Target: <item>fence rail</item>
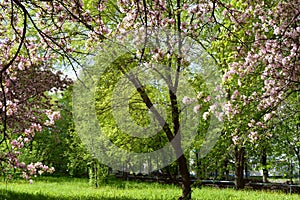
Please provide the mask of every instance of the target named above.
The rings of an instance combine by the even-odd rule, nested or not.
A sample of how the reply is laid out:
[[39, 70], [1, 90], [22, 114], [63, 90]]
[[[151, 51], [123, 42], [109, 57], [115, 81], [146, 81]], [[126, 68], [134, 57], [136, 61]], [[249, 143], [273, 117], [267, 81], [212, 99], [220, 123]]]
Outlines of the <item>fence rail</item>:
[[[263, 190], [282, 191], [286, 193], [295, 193], [300, 194], [300, 185], [289, 184], [285, 183], [268, 183], [252, 182], [250, 181], [245, 184], [245, 188], [250, 189], [259, 190]], [[157, 182], [167, 184], [181, 184], [182, 180], [179, 176], [179, 178], [172, 178], [165, 176], [161, 176], [155, 175], [157, 176], [143, 175], [127, 175], [125, 176], [121, 174], [117, 174], [115, 175], [117, 178], [121, 178], [127, 180], [133, 180], [147, 182]], [[220, 188], [227, 188], [229, 187], [234, 188], [235, 186], [235, 182], [233, 181], [215, 180], [198, 180], [192, 177], [191, 182], [196, 186], [208, 186]]]

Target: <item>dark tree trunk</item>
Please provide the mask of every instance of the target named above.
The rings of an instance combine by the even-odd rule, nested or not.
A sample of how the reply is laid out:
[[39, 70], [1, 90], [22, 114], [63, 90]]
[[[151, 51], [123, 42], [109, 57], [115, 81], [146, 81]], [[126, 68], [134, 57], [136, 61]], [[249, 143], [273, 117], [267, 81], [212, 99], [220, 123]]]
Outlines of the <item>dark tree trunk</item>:
[[197, 158], [197, 163], [196, 161], [197, 169], [197, 179], [205, 179], [205, 170], [204, 172], [205, 165], [204, 167], [205, 163], [203, 160], [201, 162], [201, 158], [200, 160], [198, 153], [196, 154]]
[[290, 171], [290, 175], [289, 176], [290, 180], [290, 184], [293, 184], [293, 175], [294, 177], [293, 170], [294, 166], [292, 162], [292, 159], [290, 162], [290, 167], [289, 165]]
[[267, 157], [266, 150], [264, 147], [262, 150], [261, 161], [261, 163], [263, 167], [263, 181], [264, 183], [268, 182], [268, 176], [267, 161]]
[[243, 147], [239, 147], [237, 144], [235, 147], [235, 185], [236, 189], [243, 189], [245, 185], [244, 178], [244, 173], [243, 175], [244, 170], [245, 154], [245, 148]]
[[296, 151], [297, 155], [298, 163], [298, 184], [300, 184], [300, 156], [299, 151]]
[[300, 184], [300, 155], [298, 150], [299, 150], [298, 148], [295, 152], [297, 153], [298, 165], [298, 184]]
[[229, 172], [228, 165], [229, 161], [227, 157], [226, 158], [223, 163], [223, 165], [225, 173], [225, 180], [229, 180]]
[[300, 184], [300, 162], [299, 164], [298, 168], [299, 166], [298, 173], [298, 184]]
[[214, 179], [217, 179], [218, 177], [218, 162], [216, 160], [215, 165], [216, 168], [215, 169]]
[[182, 196], [178, 199], [187, 200], [191, 199], [191, 185], [190, 176], [187, 164], [187, 160], [183, 153], [177, 160], [180, 172], [182, 179]]

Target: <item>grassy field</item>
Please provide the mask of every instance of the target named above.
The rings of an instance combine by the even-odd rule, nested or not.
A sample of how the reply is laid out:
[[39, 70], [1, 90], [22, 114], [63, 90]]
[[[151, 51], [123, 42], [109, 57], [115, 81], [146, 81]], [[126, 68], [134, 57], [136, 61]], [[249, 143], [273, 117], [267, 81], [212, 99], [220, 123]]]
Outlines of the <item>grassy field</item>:
[[[112, 179], [105, 185], [96, 188], [89, 185], [87, 179], [61, 178], [44, 177], [34, 180], [33, 184], [29, 185], [28, 181], [20, 180], [10, 180], [7, 184], [4, 181], [0, 182], [0, 200], [42, 200], [46, 199], [55, 200], [69, 200], [78, 199], [82, 200], [95, 199], [107, 200], [118, 199], [122, 200], [137, 199], [178, 199], [181, 192], [179, 187], [170, 185], [163, 185], [156, 183], [144, 183], [120, 181]], [[195, 188], [193, 190], [193, 199], [214, 200], [288, 200], [300, 200], [300, 195], [292, 195], [272, 192], [250, 191], [236, 191], [232, 189], [218, 189], [205, 187], [201, 189]]]

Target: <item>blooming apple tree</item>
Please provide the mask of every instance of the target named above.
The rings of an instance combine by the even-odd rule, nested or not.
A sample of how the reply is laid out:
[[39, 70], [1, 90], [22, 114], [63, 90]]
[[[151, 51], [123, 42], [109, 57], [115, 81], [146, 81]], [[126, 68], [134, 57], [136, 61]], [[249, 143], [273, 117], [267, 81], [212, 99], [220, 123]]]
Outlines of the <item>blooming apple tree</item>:
[[[59, 112], [53, 110], [53, 106], [50, 102], [50, 93], [63, 90], [73, 82], [59, 71], [55, 70], [54, 66], [63, 64], [67, 61], [74, 68], [78, 63], [78, 57], [86, 54], [82, 51], [78, 50], [78, 46], [82, 45], [81, 41], [90, 37], [95, 37], [103, 32], [107, 32], [100, 19], [91, 16], [88, 12], [84, 12], [82, 2], [76, 1], [27, 1], [11, 0], [11, 1], [0, 1], [0, 53], [1, 57], [0, 62], [0, 117], [1, 123], [0, 146], [1, 150], [0, 157], [0, 164], [4, 174], [11, 170], [10, 169], [23, 171], [22, 176], [28, 179], [30, 176], [54, 171], [54, 169], [39, 163], [25, 163], [18, 159], [22, 151], [34, 138], [35, 134], [39, 132], [44, 128], [54, 125], [55, 121], [60, 117]], [[73, 25], [75, 21], [82, 25], [82, 27]], [[96, 19], [99, 24], [96, 29], [94, 25]], [[93, 34], [88, 35], [91, 29]]]
[[[223, 86], [228, 94], [228, 102], [223, 107], [223, 113], [230, 122], [231, 130], [233, 130], [232, 138], [234, 143], [241, 142], [245, 139], [254, 142], [259, 138], [263, 136], [258, 134], [268, 127], [268, 123], [271, 118], [276, 116], [276, 110], [292, 93], [299, 93], [300, 83], [299, 77], [300, 73], [299, 46], [300, 27], [299, 23], [300, 17], [300, 2], [296, 0], [292, 1], [253, 1], [250, 3], [239, 1], [233, 1], [229, 4], [221, 1], [213, 1], [194, 5], [189, 11], [191, 14], [199, 17], [194, 19], [195, 23], [191, 22], [189, 31], [192, 37], [196, 37], [200, 38], [205, 36], [205, 39], [199, 40], [219, 65], [223, 73]], [[205, 26], [215, 34], [205, 32], [204, 26]], [[199, 26], [199, 21], [205, 21], [203, 26]]]
[[[247, 21], [252, 21], [252, 25], [244, 34], [253, 38], [251, 45], [242, 45], [237, 48], [237, 52], [234, 55], [235, 61], [231, 63], [223, 78], [225, 82], [236, 82], [232, 88], [233, 92], [230, 102], [228, 104], [228, 117], [234, 117], [235, 114], [242, 112], [245, 107], [252, 107], [250, 111], [256, 111], [254, 115], [248, 115], [247, 128], [249, 128], [248, 137], [253, 142], [262, 136], [258, 135], [264, 129], [268, 128], [268, 122], [272, 117], [276, 117], [277, 108], [288, 99], [291, 94], [295, 93], [299, 93], [300, 83], [299, 77], [300, 73], [299, 47], [300, 29], [299, 19], [300, 9], [300, 1], [279, 1], [275, 6], [270, 9], [270, 5], [262, 1], [258, 4], [246, 7], [242, 15], [237, 19], [242, 19], [246, 22], [240, 22], [238, 23], [247, 26]], [[266, 137], [271, 137], [271, 134]]]

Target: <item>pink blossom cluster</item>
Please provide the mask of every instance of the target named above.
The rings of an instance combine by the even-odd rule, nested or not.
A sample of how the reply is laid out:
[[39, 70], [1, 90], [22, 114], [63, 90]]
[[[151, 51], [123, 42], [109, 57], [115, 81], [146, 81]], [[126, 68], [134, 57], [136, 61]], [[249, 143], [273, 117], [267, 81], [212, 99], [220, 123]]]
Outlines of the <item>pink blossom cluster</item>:
[[47, 115], [48, 119], [49, 120], [46, 120], [45, 124], [46, 126], [53, 125], [54, 125], [55, 121], [59, 119], [60, 119], [61, 115], [60, 117], [60, 113], [59, 111], [47, 110], [46, 110], [45, 114]]
[[38, 163], [31, 163], [26, 166], [25, 166], [27, 171], [23, 172], [22, 177], [23, 175], [23, 178], [29, 179], [30, 177], [30, 176], [39, 174], [40, 175], [44, 173], [45, 172], [52, 173], [56, 170], [52, 167], [49, 168], [48, 166], [44, 165], [40, 162], [36, 162]]
[[195, 101], [193, 100], [195, 99], [189, 98], [191, 97], [184, 96], [182, 100], [183, 104], [189, 104]]
[[4, 109], [6, 108], [6, 111], [8, 116], [13, 115], [13, 113], [17, 112], [17, 105], [16, 103], [9, 100], [5, 103], [7, 103], [6, 107], [3, 107], [2, 108], [3, 112], [5, 111]]
[[[232, 139], [235, 144], [241, 138], [239, 134], [246, 133], [246, 137], [252, 142], [256, 141], [272, 121], [271, 119], [276, 117], [276, 111], [291, 93], [299, 91], [300, 85], [300, 44], [299, 40], [300, 36], [299, 18], [300, 4], [298, 0], [282, 1], [271, 5], [263, 1], [255, 1], [252, 3], [244, 4], [244, 8], [240, 7], [238, 9], [229, 4], [224, 3], [220, 1], [215, 1], [213, 6], [207, 6], [205, 10], [217, 9], [221, 9], [225, 18], [233, 22], [231, 27], [226, 27], [230, 38], [236, 38], [233, 49], [232, 59], [228, 62], [222, 79], [225, 86], [229, 86], [228, 101], [223, 107], [225, 116], [232, 123], [237, 121], [236, 125], [231, 124], [232, 129], [239, 127], [238, 132], [232, 135]], [[190, 13], [205, 16], [203, 6], [193, 5], [189, 10]], [[242, 42], [235, 34], [235, 31], [244, 34]], [[221, 24], [216, 17], [212, 20], [217, 24]], [[212, 35], [211, 42], [216, 39]], [[246, 130], [239, 130], [242, 126]]]
[[[27, 165], [23, 162], [20, 162], [18, 158], [18, 157], [20, 154], [20, 152], [18, 151], [12, 151], [8, 153], [7, 154], [7, 165], [9, 170], [9, 168], [13, 170], [19, 169], [22, 171], [21, 176], [22, 177], [28, 180], [29, 179], [33, 176], [42, 175], [40, 174], [47, 173], [52, 173], [55, 171], [54, 167], [49, 167], [45, 165], [44, 166], [41, 162], [31, 163]], [[6, 169], [4, 169], [4, 174], [6, 171]], [[32, 183], [32, 179], [30, 182]]]
[[232, 134], [231, 137], [232, 141], [235, 145], [240, 144], [240, 137], [238, 135]]
[[[183, 103], [185, 104], [189, 104], [197, 102], [197, 105], [194, 106], [193, 110], [195, 113], [199, 113], [200, 109], [204, 107], [207, 107], [203, 105], [208, 105], [208, 109], [204, 112], [203, 111], [202, 117], [205, 121], [209, 119], [210, 115], [212, 115], [216, 116], [219, 121], [223, 121], [224, 117], [224, 110], [222, 110], [223, 104], [219, 102], [220, 98], [222, 98], [222, 94], [214, 95], [215, 96], [208, 95], [204, 95], [202, 91], [197, 94], [197, 98], [192, 98], [185, 96], [182, 100]], [[219, 86], [218, 89], [220, 89]]]

